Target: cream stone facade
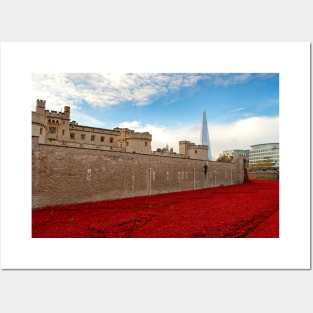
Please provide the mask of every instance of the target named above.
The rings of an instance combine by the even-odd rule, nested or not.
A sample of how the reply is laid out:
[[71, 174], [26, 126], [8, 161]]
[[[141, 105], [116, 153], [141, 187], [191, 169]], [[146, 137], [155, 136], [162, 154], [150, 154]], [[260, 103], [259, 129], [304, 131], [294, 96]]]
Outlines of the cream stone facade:
[[[51, 111], [46, 109], [46, 101], [37, 99], [36, 112], [32, 112], [32, 135], [38, 137], [38, 142], [42, 144], [51, 144], [64, 146], [117, 151], [121, 152], [147, 154], [152, 154], [151, 146], [152, 136], [149, 132], [136, 132], [130, 129], [117, 127], [112, 130], [93, 127], [80, 125], [75, 121], [70, 121], [70, 106], [64, 106], [64, 112]], [[188, 141], [181, 141], [179, 144], [179, 154], [171, 154], [175, 157], [188, 158], [199, 160], [208, 160], [208, 146], [196, 145]]]
[[36, 111], [32, 113], [32, 136], [39, 136], [39, 143], [53, 144], [58, 145], [64, 145], [74, 147], [90, 148], [104, 150], [110, 150], [135, 153], [147, 154], [151, 154], [151, 147], [152, 135], [147, 132], [142, 133], [138, 133], [132, 130], [125, 128], [115, 128], [112, 130], [93, 127], [80, 125], [75, 121], [70, 121], [70, 106], [64, 106], [64, 112], [59, 112], [46, 110], [46, 101], [37, 99]]

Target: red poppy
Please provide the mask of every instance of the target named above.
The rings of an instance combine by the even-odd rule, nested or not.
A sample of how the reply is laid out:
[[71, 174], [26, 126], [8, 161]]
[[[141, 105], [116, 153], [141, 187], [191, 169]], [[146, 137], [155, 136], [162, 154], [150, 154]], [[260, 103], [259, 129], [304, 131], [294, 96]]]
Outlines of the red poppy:
[[123, 199], [46, 207], [42, 209], [32, 211], [32, 238], [49, 238], [64, 237], [79, 238], [95, 237], [110, 238], [189, 238], [193, 237], [214, 238], [236, 238], [240, 237], [257, 238], [279, 238], [279, 181], [254, 181], [250, 184], [245, 184], [226, 186], [189, 191]]

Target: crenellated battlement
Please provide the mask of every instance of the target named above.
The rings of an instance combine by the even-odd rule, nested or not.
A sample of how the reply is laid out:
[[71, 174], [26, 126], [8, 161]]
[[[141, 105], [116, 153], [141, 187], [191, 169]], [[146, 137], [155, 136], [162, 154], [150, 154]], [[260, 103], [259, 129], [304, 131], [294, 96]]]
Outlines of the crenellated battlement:
[[50, 110], [46, 109], [46, 100], [37, 99], [36, 104], [36, 112], [39, 114], [44, 115], [49, 118], [58, 118], [70, 120], [70, 107], [68, 106], [64, 106], [64, 112], [58, 112], [54, 110]]
[[66, 113], [61, 112], [46, 110], [46, 113], [47, 117], [57, 117], [64, 118], [65, 114]]
[[193, 143], [192, 142], [189, 146], [188, 144], [188, 149], [201, 149], [208, 150], [208, 146], [204, 145], [197, 145]]
[[152, 135], [150, 133], [146, 132], [141, 133], [139, 132], [133, 132], [126, 135], [126, 139], [132, 139], [145, 140], [152, 141]]
[[45, 109], [46, 100], [37, 99], [37, 108], [41, 108]]
[[57, 118], [69, 120], [70, 118], [70, 107], [66, 106], [64, 108], [64, 112], [60, 112], [53, 110], [45, 110], [45, 115], [49, 118]]

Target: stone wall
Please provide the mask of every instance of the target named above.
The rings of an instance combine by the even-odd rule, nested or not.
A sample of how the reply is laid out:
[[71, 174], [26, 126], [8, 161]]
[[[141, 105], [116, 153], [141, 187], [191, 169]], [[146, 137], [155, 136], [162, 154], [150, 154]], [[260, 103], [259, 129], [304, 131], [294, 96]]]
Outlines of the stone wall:
[[32, 209], [40, 208], [49, 205], [86, 202], [129, 197], [196, 189], [224, 185], [243, 183], [243, 164], [240, 158], [234, 163], [224, 163], [153, 155], [149, 155], [81, 148], [43, 144], [39, 144], [38, 137], [32, 137]]

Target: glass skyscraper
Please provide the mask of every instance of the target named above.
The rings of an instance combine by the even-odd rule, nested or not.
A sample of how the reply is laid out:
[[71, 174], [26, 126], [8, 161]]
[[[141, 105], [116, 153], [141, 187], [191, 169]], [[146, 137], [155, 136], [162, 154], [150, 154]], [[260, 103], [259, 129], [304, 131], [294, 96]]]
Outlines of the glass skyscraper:
[[205, 111], [203, 112], [202, 121], [201, 137], [200, 139], [201, 145], [205, 145], [208, 146], [208, 159], [211, 160], [212, 160], [212, 157], [210, 144], [208, 128], [207, 123], [206, 113]]

